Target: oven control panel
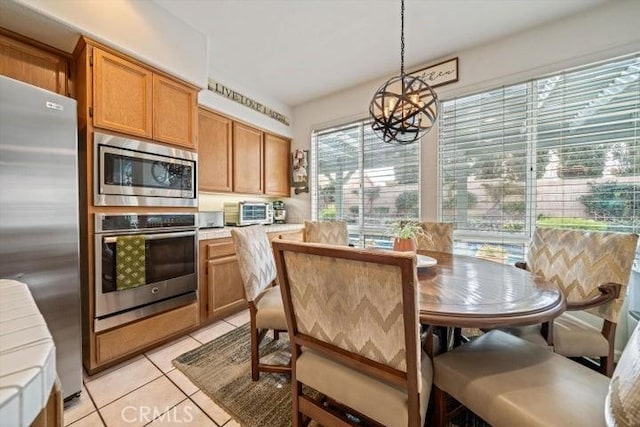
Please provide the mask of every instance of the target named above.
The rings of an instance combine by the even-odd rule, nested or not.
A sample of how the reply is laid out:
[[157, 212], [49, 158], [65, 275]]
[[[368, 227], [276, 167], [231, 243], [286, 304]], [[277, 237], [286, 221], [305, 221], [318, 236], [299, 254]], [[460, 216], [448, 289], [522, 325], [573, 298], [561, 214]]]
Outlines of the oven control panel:
[[130, 231], [156, 229], [196, 228], [196, 214], [169, 213], [166, 214], [96, 214], [95, 232]]

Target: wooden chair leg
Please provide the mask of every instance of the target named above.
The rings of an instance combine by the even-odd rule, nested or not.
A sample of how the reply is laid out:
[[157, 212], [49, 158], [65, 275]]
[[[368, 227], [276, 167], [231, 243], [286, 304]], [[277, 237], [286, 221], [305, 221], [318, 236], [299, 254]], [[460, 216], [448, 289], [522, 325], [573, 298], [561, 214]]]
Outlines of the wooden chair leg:
[[300, 411], [299, 404], [299, 397], [302, 393], [302, 385], [292, 377], [292, 427], [300, 427], [304, 425], [303, 420], [303, 415]]
[[462, 345], [463, 341], [462, 332], [462, 328], [455, 327], [453, 330], [453, 346], [456, 347]]
[[612, 376], [614, 369], [614, 344], [615, 340], [616, 324], [607, 320], [603, 324], [602, 334], [607, 340], [609, 344], [609, 349], [607, 357], [600, 357], [600, 372], [608, 377]]
[[431, 425], [434, 427], [445, 427], [447, 423], [447, 394], [436, 386], [434, 384], [432, 388], [433, 407]]
[[276, 341], [279, 340], [279, 331], [275, 330], [274, 329], [273, 334], [274, 338], [272, 338]]
[[614, 367], [613, 357], [612, 357], [606, 356], [608, 357], [600, 357], [600, 363], [599, 372], [608, 377], [611, 377], [613, 373]]
[[553, 321], [549, 321], [551, 322], [546, 322], [542, 323], [541, 328], [541, 333], [547, 342], [547, 346], [553, 347], [554, 343]]
[[259, 371], [258, 367], [259, 361], [259, 352], [258, 350], [259, 346], [259, 342], [258, 331], [255, 327], [253, 319], [252, 318], [251, 337], [251, 374], [253, 382], [259, 380]]

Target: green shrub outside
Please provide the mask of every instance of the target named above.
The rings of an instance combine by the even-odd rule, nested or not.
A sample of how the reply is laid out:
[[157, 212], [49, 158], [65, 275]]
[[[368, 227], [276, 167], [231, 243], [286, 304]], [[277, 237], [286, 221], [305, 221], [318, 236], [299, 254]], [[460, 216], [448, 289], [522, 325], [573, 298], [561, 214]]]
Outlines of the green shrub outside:
[[335, 220], [336, 218], [336, 208], [333, 204], [332, 206], [328, 206], [320, 211], [320, 215], [319, 215], [321, 220]]
[[539, 217], [536, 222], [536, 226], [569, 229], [574, 229], [594, 231], [606, 231], [609, 225], [607, 222], [599, 221], [591, 219], [563, 217]]

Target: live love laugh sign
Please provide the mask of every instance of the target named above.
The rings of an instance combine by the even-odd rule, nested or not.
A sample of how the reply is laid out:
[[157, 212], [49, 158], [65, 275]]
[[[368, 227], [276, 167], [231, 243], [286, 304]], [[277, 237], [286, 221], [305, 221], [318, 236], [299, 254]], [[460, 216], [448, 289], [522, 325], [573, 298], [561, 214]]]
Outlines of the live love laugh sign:
[[217, 94], [239, 103], [278, 121], [288, 126], [290, 125], [289, 118], [282, 114], [277, 112], [254, 100], [233, 90], [214, 80], [209, 77], [208, 84], [208, 89]]

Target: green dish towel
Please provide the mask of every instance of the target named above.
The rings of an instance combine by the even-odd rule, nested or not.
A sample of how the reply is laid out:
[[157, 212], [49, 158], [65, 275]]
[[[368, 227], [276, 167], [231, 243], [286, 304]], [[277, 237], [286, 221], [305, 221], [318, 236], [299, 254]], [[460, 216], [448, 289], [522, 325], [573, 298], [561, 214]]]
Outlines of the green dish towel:
[[122, 236], [116, 238], [116, 286], [117, 290], [121, 290], [133, 288], [145, 284], [146, 275], [145, 258], [146, 260], [145, 244], [145, 240], [144, 236]]

